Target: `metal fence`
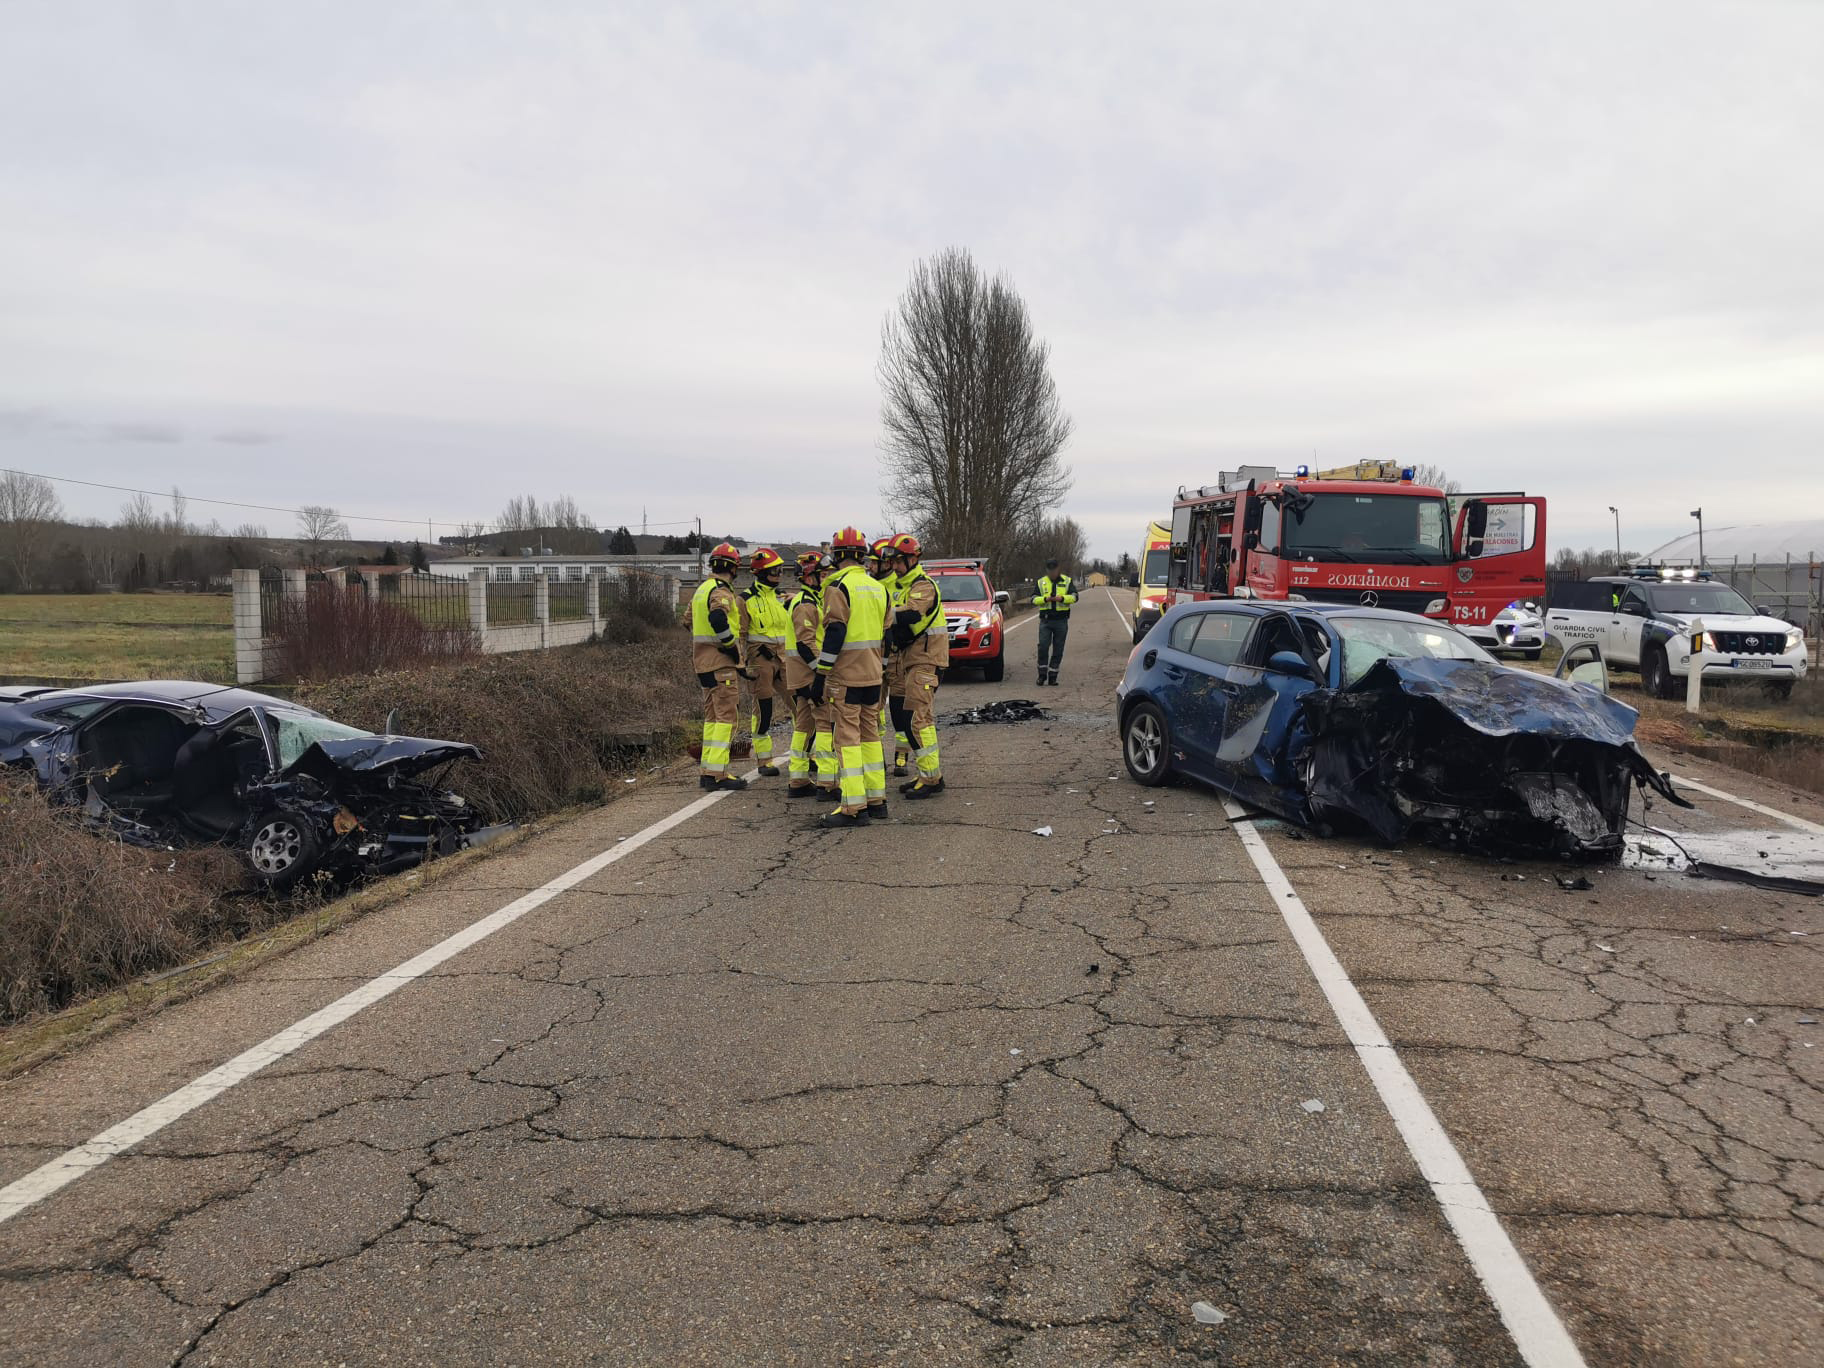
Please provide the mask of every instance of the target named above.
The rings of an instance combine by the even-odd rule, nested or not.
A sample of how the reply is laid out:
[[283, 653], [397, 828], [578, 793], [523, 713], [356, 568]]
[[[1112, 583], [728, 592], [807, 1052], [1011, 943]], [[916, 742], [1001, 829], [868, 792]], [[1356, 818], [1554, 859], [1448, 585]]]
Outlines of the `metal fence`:
[[588, 597], [588, 584], [581, 581], [562, 580], [551, 582], [548, 587], [548, 619], [554, 622], [580, 620], [589, 616]]

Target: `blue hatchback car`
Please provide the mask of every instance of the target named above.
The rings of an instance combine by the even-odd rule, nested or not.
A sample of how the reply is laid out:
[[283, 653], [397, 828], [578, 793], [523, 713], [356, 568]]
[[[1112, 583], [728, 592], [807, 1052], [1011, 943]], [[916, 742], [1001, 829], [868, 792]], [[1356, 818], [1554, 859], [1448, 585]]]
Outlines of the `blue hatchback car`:
[[1633, 743], [1634, 711], [1595, 685], [1507, 667], [1451, 626], [1412, 614], [1354, 605], [1214, 600], [1178, 605], [1135, 648], [1116, 696], [1124, 763], [1135, 780], [1150, 787], [1181, 773], [1248, 804], [1302, 823], [1324, 826], [1341, 819], [1397, 841], [1412, 831], [1445, 844], [1574, 857], [1617, 853], [1631, 785], [1642, 782], [1681, 802]]

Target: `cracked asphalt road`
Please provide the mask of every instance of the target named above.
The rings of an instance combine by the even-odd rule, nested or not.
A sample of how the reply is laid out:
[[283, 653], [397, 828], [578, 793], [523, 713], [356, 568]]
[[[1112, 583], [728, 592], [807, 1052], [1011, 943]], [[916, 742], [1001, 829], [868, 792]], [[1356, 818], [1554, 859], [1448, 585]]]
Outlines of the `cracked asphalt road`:
[[[950, 793], [880, 829], [819, 833], [773, 783], [727, 798], [0, 1227], [0, 1361], [25, 1364], [868, 1363], [1510, 1364], [1518, 1357], [1214, 796], [1190, 787], [1143, 792], [1123, 775], [1109, 712], [1128, 646], [1099, 591], [1081, 604], [1060, 690], [954, 681], [939, 708], [1033, 696], [1058, 712], [1052, 722], [945, 730]], [[1824, 1269], [1824, 1032], [1797, 1019], [1819, 1015], [1824, 918], [1816, 901], [1640, 871], [1602, 871], [1592, 892], [1563, 892], [1544, 866], [1496, 866], [1417, 848], [1394, 851], [1267, 828], [1267, 839], [1592, 1364], [1815, 1362]], [[676, 773], [192, 1001], [0, 1087], [0, 1184], [10, 1180], [695, 797], [690, 776]], [[1816, 806], [1711, 767], [1677, 768], [1817, 820]], [[1698, 812], [1654, 818], [1705, 831], [1765, 822], [1707, 798]], [[1194, 1322], [1194, 1300], [1228, 1314], [1218, 1327]]]

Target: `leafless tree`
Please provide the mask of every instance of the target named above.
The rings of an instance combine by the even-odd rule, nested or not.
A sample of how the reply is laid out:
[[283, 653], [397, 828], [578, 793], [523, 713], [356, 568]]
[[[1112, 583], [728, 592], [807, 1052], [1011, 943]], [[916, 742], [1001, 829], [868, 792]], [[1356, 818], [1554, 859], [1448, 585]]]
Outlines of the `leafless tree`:
[[535, 496], [517, 496], [509, 500], [496, 521], [497, 529], [503, 532], [524, 531], [533, 530], [546, 525], [544, 508]]
[[1035, 337], [1026, 305], [1005, 276], [989, 281], [966, 250], [950, 248], [915, 266], [907, 289], [883, 324], [878, 376], [882, 390], [884, 493], [894, 525], [914, 528], [936, 554], [1006, 555], [1068, 491], [1071, 476], [1059, 459], [1072, 431], [1049, 371], [1049, 347]]
[[484, 522], [464, 522], [457, 527], [457, 534], [466, 549], [472, 552], [486, 537], [488, 529]]
[[349, 540], [349, 527], [332, 506], [306, 505], [300, 509], [298, 515], [300, 551], [300, 559], [307, 566], [315, 566], [320, 562], [328, 543]]
[[174, 485], [170, 495], [171, 511], [165, 522], [166, 530], [174, 536], [182, 537], [191, 531], [187, 521], [187, 501], [180, 488]]
[[564, 530], [580, 530], [594, 527], [593, 522], [579, 507], [574, 497], [565, 494], [552, 501], [544, 510], [547, 526]]
[[10, 470], [0, 472], [0, 552], [11, 565], [20, 589], [30, 589], [33, 584], [35, 562], [53, 524], [62, 517], [62, 506], [53, 484], [40, 476]]
[[1433, 464], [1425, 464], [1414, 467], [1414, 484], [1438, 488], [1447, 495], [1461, 492], [1462, 487], [1460, 482], [1449, 477], [1441, 466]]
[[121, 506], [120, 516], [117, 526], [124, 530], [143, 534], [157, 530], [160, 526], [160, 519], [147, 495], [141, 491]]
[[1035, 579], [1042, 573], [1048, 560], [1055, 558], [1060, 562], [1060, 568], [1080, 579], [1087, 573], [1085, 562], [1087, 539], [1081, 527], [1073, 518], [1060, 517], [1040, 520], [1024, 529], [1008, 551], [1001, 574], [996, 578], [1010, 581]]
[[267, 539], [268, 533], [264, 525], [248, 522], [236, 526], [229, 535], [236, 540], [256, 542]]

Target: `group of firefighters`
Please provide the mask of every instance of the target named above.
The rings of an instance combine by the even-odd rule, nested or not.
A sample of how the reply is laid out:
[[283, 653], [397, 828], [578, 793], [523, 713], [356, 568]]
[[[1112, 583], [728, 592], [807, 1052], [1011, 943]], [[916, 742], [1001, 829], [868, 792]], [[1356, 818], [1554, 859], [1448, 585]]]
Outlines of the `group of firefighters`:
[[825, 828], [851, 827], [887, 817], [885, 736], [894, 737], [894, 774], [912, 777], [898, 789], [909, 800], [926, 800], [945, 791], [933, 711], [940, 670], [948, 664], [949, 638], [939, 589], [923, 567], [921, 542], [909, 533], [869, 541], [851, 526], [831, 537], [829, 557], [813, 551], [796, 558], [797, 593], [781, 595], [785, 560], [765, 546], [751, 556], [752, 586], [739, 592], [733, 584], [743, 560], [732, 544], [719, 544], [709, 554], [710, 577], [696, 590], [691, 607], [694, 665], [705, 694], [700, 781], [705, 790], [744, 789], [747, 781], [729, 772], [742, 678], [751, 684], [753, 753], [761, 776], [778, 777], [771, 734], [775, 700], [786, 699], [792, 711], [788, 797], [833, 801], [837, 806], [820, 819]]

